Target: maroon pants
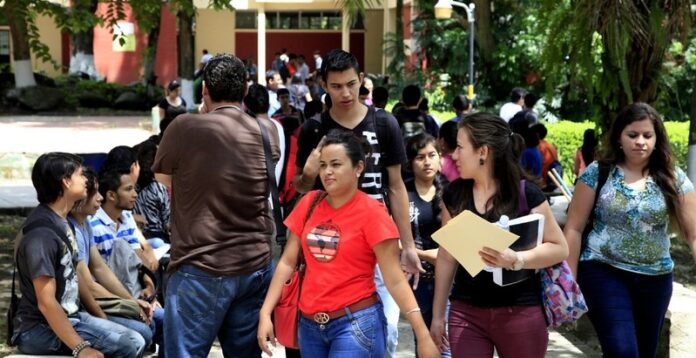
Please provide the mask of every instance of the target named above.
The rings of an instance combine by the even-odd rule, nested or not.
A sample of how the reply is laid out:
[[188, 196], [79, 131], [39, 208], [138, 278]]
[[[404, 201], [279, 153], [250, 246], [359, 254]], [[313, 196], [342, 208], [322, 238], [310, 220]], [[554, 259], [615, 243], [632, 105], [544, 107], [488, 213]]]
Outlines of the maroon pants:
[[548, 344], [548, 331], [541, 305], [529, 306], [511, 306], [491, 308], [477, 307], [452, 299], [448, 323], [449, 339], [452, 357], [459, 358], [488, 358], [493, 357], [494, 347], [500, 358], [512, 357], [519, 358], [544, 358]]

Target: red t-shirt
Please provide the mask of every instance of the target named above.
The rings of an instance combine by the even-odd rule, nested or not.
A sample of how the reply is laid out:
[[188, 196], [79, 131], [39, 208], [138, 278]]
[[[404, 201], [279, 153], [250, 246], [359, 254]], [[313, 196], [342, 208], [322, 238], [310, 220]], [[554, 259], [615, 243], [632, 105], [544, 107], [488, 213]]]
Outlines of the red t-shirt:
[[370, 296], [375, 293], [374, 272], [376, 257], [372, 248], [382, 241], [399, 238], [397, 227], [389, 215], [385, 206], [380, 202], [370, 198], [360, 190], [345, 204], [337, 209], [331, 208], [325, 199], [318, 204], [306, 224], [304, 222], [307, 212], [318, 191], [313, 191], [303, 197], [285, 221], [286, 227], [301, 238], [303, 253], [307, 264], [299, 304], [300, 310], [306, 313], [327, 312], [343, 308]]

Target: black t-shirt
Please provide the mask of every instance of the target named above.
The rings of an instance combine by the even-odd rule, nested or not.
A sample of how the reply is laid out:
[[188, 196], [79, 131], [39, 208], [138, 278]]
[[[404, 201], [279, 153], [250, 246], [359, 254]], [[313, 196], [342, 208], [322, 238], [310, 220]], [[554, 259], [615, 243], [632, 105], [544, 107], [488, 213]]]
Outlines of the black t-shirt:
[[[432, 238], [432, 234], [441, 227], [441, 212], [439, 202], [437, 196], [430, 201], [425, 201], [418, 193], [416, 189], [414, 180], [409, 180], [405, 182], [409, 201], [409, 214], [414, 241], [417, 248], [423, 250], [428, 250], [440, 247]], [[422, 261], [423, 268], [428, 272], [434, 273], [434, 266], [428, 262]]]
[[22, 296], [19, 303], [15, 324], [15, 332], [25, 332], [38, 324], [47, 322], [38, 307], [38, 303], [33, 284], [33, 279], [44, 276], [55, 278], [56, 284], [55, 297], [68, 316], [76, 314], [80, 307], [76, 267], [79, 257], [77, 243], [66, 219], [59, 216], [46, 205], [39, 205], [30, 215], [25, 222], [24, 227], [37, 220], [47, 220], [58, 227], [66, 230], [67, 236], [73, 247], [72, 254], [61, 238], [50, 227], [38, 227], [31, 230], [24, 236], [20, 233], [19, 237], [20, 243], [17, 249], [17, 267], [20, 289]]
[[168, 126], [178, 115], [182, 114], [187, 113], [186, 107], [187, 107], [186, 101], [182, 98], [180, 98], [181, 102], [180, 106], [174, 106], [170, 104], [166, 97], [159, 102], [158, 106], [164, 110], [165, 114], [163, 118], [160, 123], [160, 128], [161, 132], [164, 132]]
[[[372, 149], [372, 154], [366, 161], [365, 171], [359, 188], [371, 197], [385, 202], [384, 194], [389, 185], [388, 178], [385, 178], [386, 168], [395, 165], [400, 165], [406, 162], [405, 148], [401, 136], [401, 132], [395, 118], [386, 112], [377, 117], [373, 107], [369, 107], [366, 116], [356, 127], [351, 130], [340, 125], [331, 117], [328, 111], [321, 114], [321, 124], [313, 119], [307, 120], [303, 125], [298, 138], [298, 148], [296, 160], [297, 167], [303, 168], [311, 152], [317, 145], [323, 135], [336, 128], [351, 131], [357, 136], [363, 137], [370, 145]], [[378, 124], [385, 127], [379, 130], [376, 120], [383, 120], [387, 123]], [[321, 184], [318, 177], [314, 189], [321, 189]], [[385, 138], [381, 138], [377, 133], [384, 133]]]
[[[484, 307], [497, 307], [517, 305], [534, 305], [541, 304], [541, 285], [538, 273], [535, 277], [512, 285], [502, 287], [493, 282], [492, 272], [482, 271], [473, 278], [461, 265], [458, 265], [454, 286], [451, 293], [451, 299], [459, 300], [475, 306]], [[473, 180], [457, 179], [448, 185], [443, 192], [443, 201], [452, 218], [464, 210], [469, 210], [482, 217], [489, 216], [480, 214], [476, 209], [473, 199]], [[525, 185], [525, 192], [528, 208], [532, 209], [542, 204], [546, 199], [540, 188], [536, 185], [527, 181]], [[487, 218], [493, 223], [500, 218]]]

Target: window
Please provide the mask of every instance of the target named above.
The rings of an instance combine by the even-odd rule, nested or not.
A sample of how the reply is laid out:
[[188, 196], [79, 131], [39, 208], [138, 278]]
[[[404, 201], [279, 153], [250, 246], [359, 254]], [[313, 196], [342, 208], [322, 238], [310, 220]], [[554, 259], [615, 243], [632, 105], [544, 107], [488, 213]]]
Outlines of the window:
[[[289, 12], [285, 11], [279, 12], [272, 12], [266, 12], [266, 29], [301, 29], [324, 30], [333, 30], [340, 31], [342, 23], [342, 15], [340, 11], [305, 11]], [[257, 25], [257, 11], [236, 11], [236, 28], [241, 29], [256, 29]], [[351, 28], [354, 29], [364, 29], [363, 17], [359, 15]]]
[[5, 30], [0, 30], [0, 56], [9, 56], [10, 54], [10, 35], [9, 31]]

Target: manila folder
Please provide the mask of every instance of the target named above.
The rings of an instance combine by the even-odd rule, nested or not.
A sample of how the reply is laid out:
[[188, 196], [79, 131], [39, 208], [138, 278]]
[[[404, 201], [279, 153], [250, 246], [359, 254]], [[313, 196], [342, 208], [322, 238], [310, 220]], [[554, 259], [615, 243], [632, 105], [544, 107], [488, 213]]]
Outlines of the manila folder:
[[517, 235], [501, 228], [495, 224], [489, 222], [470, 211], [465, 210], [447, 223], [444, 227], [432, 234], [432, 238], [442, 247], [446, 249], [467, 271], [473, 278], [486, 266], [479, 254], [479, 252], [484, 246], [502, 252], [518, 239]]

